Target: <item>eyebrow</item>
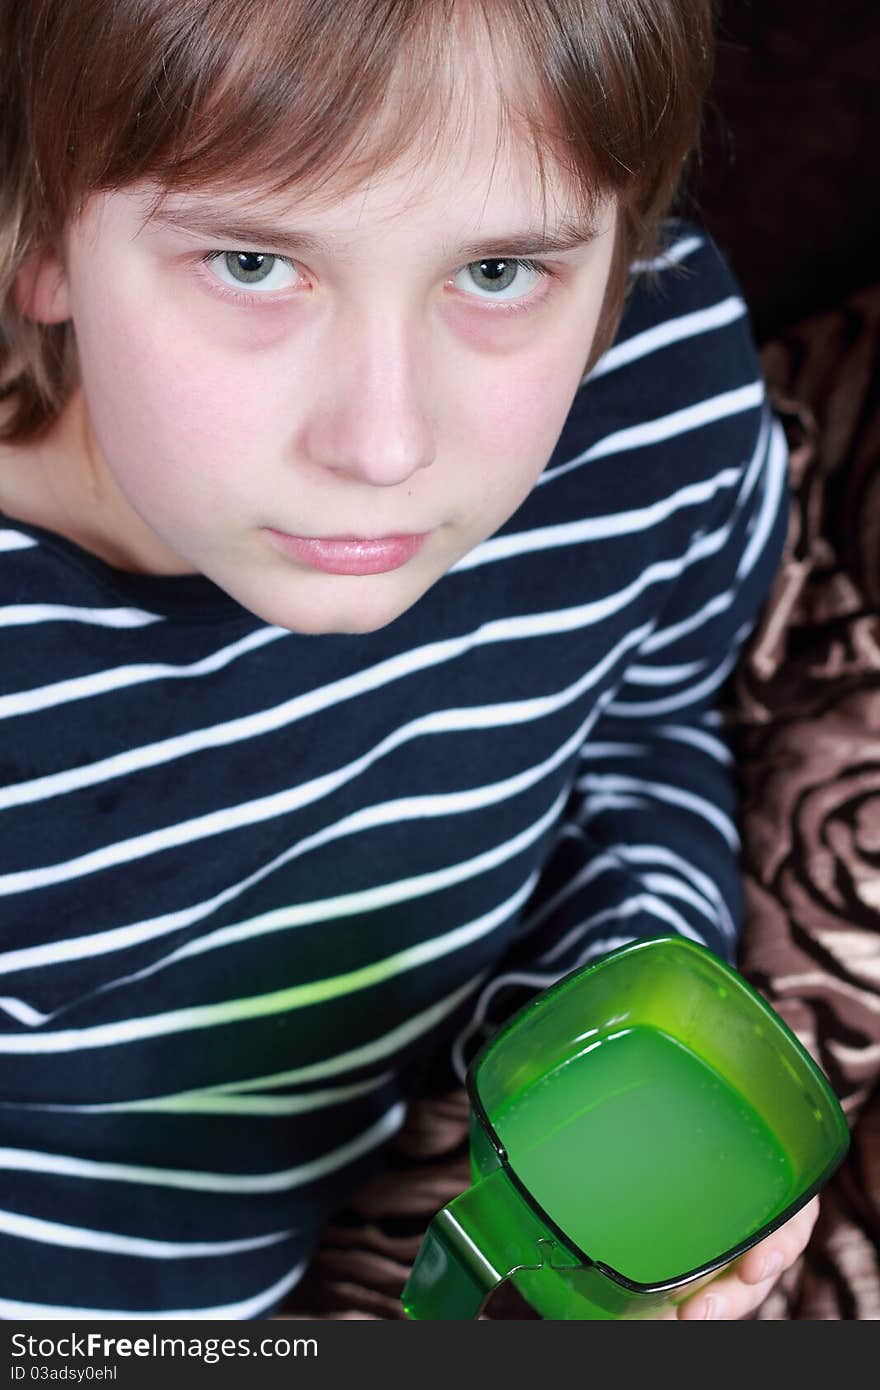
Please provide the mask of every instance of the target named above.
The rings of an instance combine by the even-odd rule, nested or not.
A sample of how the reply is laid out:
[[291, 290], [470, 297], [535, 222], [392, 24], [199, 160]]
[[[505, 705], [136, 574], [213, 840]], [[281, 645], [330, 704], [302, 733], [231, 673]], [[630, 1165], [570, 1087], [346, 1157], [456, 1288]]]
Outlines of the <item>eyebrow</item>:
[[[237, 248], [326, 253], [332, 250], [331, 242], [312, 233], [275, 226], [258, 218], [230, 216], [229, 210], [200, 205], [191, 207], [165, 206], [148, 218], [149, 222], [201, 236], [212, 241], [218, 246]], [[513, 258], [564, 252], [584, 246], [595, 240], [598, 233], [594, 223], [568, 219], [555, 229], [533, 228], [498, 235], [450, 249], [449, 256], [465, 262], [503, 253]]]

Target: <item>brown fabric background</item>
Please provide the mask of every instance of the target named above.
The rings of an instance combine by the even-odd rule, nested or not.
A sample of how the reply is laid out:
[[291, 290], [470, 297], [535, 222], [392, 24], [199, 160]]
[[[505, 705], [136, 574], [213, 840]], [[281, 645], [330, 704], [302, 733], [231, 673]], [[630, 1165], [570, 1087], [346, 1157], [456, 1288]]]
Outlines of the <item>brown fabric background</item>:
[[[853, 1133], [850, 1155], [823, 1193], [821, 1218], [806, 1253], [756, 1314], [759, 1320], [880, 1319], [880, 466], [880, 274], [875, 267], [880, 206], [880, 6], [873, 0], [727, 0], [722, 7], [718, 71], [695, 207], [732, 261], [743, 284], [769, 381], [790, 437], [793, 510], [786, 555], [760, 625], [730, 686], [727, 710], [742, 788], [743, 865], [748, 907], [742, 970], [788, 1021], [825, 1071], [844, 1106]], [[310, 1270], [281, 1316], [401, 1319], [399, 1296], [429, 1218], [468, 1183], [466, 1102], [459, 1093], [415, 1104], [386, 1168], [329, 1227]], [[484, 1316], [503, 1318], [535, 1316], [514, 1293], [501, 1292]]]
[[850, 297], [838, 311], [812, 318], [764, 348], [764, 363], [785, 414], [792, 448], [790, 470], [795, 502], [786, 556], [762, 623], [738, 672], [730, 710], [739, 748], [748, 911], [743, 970], [789, 1022], [827, 1073], [846, 1110], [853, 1134], [852, 1151], [825, 1193], [819, 1226], [801, 1266], [761, 1310], [762, 1318], [880, 1318], [880, 575], [877, 541], [880, 524], [880, 285]]

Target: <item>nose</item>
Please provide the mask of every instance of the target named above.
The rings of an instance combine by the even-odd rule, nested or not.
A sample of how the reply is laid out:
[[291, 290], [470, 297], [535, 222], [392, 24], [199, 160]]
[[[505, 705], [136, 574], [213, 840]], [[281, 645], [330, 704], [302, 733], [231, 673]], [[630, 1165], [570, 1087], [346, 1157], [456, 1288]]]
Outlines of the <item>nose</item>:
[[325, 337], [319, 370], [311, 374], [318, 384], [300, 443], [305, 457], [317, 466], [374, 486], [398, 485], [433, 462], [436, 444], [426, 400], [428, 385], [425, 347], [416, 326], [409, 326], [387, 312], [348, 318]]

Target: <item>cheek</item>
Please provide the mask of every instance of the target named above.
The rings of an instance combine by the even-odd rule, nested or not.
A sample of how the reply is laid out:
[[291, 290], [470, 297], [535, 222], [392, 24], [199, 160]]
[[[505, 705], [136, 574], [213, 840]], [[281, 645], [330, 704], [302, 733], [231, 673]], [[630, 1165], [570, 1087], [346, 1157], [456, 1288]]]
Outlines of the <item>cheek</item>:
[[563, 341], [501, 363], [485, 361], [468, 374], [466, 408], [460, 416], [458, 450], [462, 457], [473, 460], [477, 453], [481, 462], [476, 476], [481, 487], [490, 486], [494, 493], [518, 503], [532, 487], [549, 459], [569, 410], [582, 373], [583, 337], [576, 342]]
[[265, 364], [255, 360], [232, 362], [213, 353], [203, 337], [178, 317], [156, 309], [148, 315], [130, 303], [105, 304], [76, 329], [83, 384], [96, 437], [111, 466], [122, 470], [141, 461], [154, 473], [164, 473], [184, 464], [191, 481], [203, 474], [208, 480], [220, 471], [221, 462], [238, 465], [263, 445], [273, 413], [267, 406], [268, 386]]

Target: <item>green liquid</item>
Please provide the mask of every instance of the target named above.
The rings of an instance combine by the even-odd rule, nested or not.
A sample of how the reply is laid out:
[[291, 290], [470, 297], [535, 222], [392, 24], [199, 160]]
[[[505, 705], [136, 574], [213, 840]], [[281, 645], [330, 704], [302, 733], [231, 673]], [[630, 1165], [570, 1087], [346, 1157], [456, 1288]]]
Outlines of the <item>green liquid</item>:
[[493, 1120], [514, 1172], [560, 1229], [593, 1260], [603, 1262], [635, 1282], [652, 1283], [674, 1278], [721, 1256], [783, 1210], [793, 1194], [794, 1175], [785, 1151], [750, 1104], [700, 1058], [661, 1032], [641, 1025], [604, 1039], [540, 1079]]

